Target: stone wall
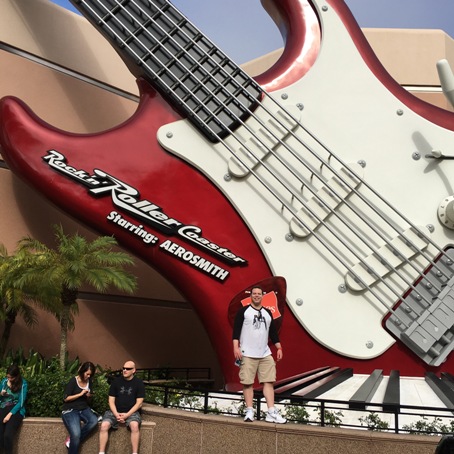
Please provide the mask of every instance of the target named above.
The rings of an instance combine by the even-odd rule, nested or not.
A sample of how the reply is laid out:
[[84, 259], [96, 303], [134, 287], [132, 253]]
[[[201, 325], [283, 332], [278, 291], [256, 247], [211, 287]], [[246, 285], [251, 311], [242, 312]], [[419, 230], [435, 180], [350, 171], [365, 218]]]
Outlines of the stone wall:
[[433, 454], [440, 437], [419, 435], [404, 435], [355, 429], [339, 429], [288, 423], [284, 425], [278, 425], [262, 422], [244, 423], [242, 418], [213, 415], [205, 415], [201, 413], [176, 410], [148, 405], [144, 408], [144, 418], [154, 421], [156, 425], [153, 438], [153, 454], [232, 454], [248, 454], [255, 452], [262, 454], [325, 454], [329, 453], [338, 454]]
[[[18, 435], [15, 454], [66, 454], [68, 451], [64, 443], [67, 436], [67, 432], [60, 418], [38, 418], [29, 417], [25, 418]], [[114, 454], [130, 453], [130, 433], [125, 427], [121, 427], [116, 431], [112, 431], [109, 438], [108, 452]], [[150, 454], [158, 451], [153, 451], [153, 432], [155, 425], [152, 421], [144, 421], [141, 430], [140, 454]], [[98, 433], [96, 430], [83, 444], [79, 454], [94, 454], [99, 452], [98, 445]]]
[[[438, 436], [406, 435], [355, 429], [339, 429], [288, 423], [284, 425], [277, 425], [259, 421], [252, 423], [244, 423], [242, 418], [213, 415], [205, 415], [201, 413], [169, 409], [145, 404], [143, 411], [143, 422], [141, 432], [140, 454], [249, 454], [254, 451], [263, 454], [298, 454], [302, 453], [321, 454], [331, 453], [336, 454], [433, 454], [439, 440]], [[26, 418], [20, 430], [17, 442], [16, 454], [40, 453], [53, 454], [63, 454], [67, 452], [64, 443], [67, 433], [60, 418]], [[108, 454], [130, 454], [130, 443], [129, 432], [123, 427], [110, 434]], [[96, 431], [84, 444], [80, 454], [98, 453], [98, 435]]]

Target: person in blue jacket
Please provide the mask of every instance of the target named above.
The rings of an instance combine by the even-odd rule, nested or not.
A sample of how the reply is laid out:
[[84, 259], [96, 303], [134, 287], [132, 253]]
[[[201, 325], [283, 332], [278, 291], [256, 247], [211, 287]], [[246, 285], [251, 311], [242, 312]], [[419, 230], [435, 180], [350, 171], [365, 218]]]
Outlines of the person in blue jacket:
[[5, 454], [13, 454], [14, 437], [22, 422], [25, 415], [25, 402], [27, 395], [28, 387], [28, 383], [22, 376], [18, 365], [10, 365], [7, 369], [5, 378], [1, 381], [0, 388], [0, 452], [3, 448]]

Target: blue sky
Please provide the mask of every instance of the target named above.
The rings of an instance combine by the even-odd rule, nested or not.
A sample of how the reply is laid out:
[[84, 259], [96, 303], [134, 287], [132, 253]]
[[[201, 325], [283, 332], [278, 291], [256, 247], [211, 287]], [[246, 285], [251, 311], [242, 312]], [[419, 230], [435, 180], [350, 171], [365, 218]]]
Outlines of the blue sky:
[[[239, 64], [257, 57], [282, 46], [281, 38], [273, 23], [261, 6], [260, 0], [231, 0], [227, 1], [215, 0], [172, 0], [173, 4], [179, 9], [229, 56]], [[361, 27], [382, 28], [416, 28], [441, 29], [454, 38], [454, 0], [345, 0], [352, 11]], [[77, 11], [68, 0], [50, 0], [72, 11]]]

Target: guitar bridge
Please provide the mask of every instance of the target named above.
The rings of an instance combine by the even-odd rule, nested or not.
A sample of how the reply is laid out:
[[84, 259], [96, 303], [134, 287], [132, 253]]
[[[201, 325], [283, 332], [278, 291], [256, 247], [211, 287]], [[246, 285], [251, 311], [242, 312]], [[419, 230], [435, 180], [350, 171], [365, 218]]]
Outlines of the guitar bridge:
[[385, 323], [386, 328], [397, 337], [426, 363], [432, 366], [438, 366], [443, 363], [454, 348], [454, 274], [452, 269], [454, 262], [454, 248], [449, 248], [435, 263], [421, 279], [414, 285], [414, 289], [407, 293]]

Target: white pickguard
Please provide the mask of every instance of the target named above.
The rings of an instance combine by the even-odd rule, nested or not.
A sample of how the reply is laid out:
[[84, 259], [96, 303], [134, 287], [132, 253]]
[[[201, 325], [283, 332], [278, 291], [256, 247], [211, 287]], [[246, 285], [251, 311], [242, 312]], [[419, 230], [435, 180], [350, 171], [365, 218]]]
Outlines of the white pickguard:
[[[454, 161], [434, 162], [423, 157], [434, 149], [449, 154], [454, 148], [454, 134], [425, 120], [411, 111], [389, 92], [371, 72], [360, 56], [350, 36], [334, 10], [318, 11], [324, 33], [321, 50], [315, 64], [302, 80], [272, 95], [285, 108], [303, 104], [299, 122], [347, 164], [365, 161], [364, 180], [417, 226], [435, 226], [431, 238], [442, 248], [453, 241], [454, 232], [443, 227], [437, 219], [437, 208], [444, 198], [454, 193], [450, 180], [454, 173]], [[275, 274], [286, 277], [288, 288], [288, 303], [296, 317], [314, 338], [330, 349], [343, 355], [364, 359], [376, 357], [388, 349], [395, 341], [382, 327], [382, 318], [389, 311], [367, 292], [340, 292], [339, 287], [345, 283], [345, 268], [312, 236], [289, 241], [286, 237], [292, 217], [253, 177], [225, 180], [231, 155], [222, 143], [214, 145], [205, 140], [186, 120], [162, 126], [157, 137], [162, 146], [201, 170], [219, 187], [249, 225]], [[385, 285], [380, 284], [375, 287], [391, 307], [398, 299]], [[310, 163], [317, 164], [294, 138], [285, 142]], [[328, 219], [349, 239], [352, 235], [341, 226], [335, 216]], [[255, 171], [266, 179], [270, 179], [269, 173], [259, 165]], [[288, 158], [299, 172], [306, 173], [293, 158]], [[340, 204], [339, 214], [349, 216], [350, 211]], [[279, 169], [279, 165], [273, 157], [266, 163]], [[354, 264], [356, 258], [345, 252], [345, 259]], [[391, 276], [389, 280], [403, 292], [407, 286], [395, 284]], [[302, 131], [297, 133], [306, 142], [311, 142]], [[410, 268], [407, 272], [411, 282], [415, 275]], [[414, 159], [414, 152], [420, 153], [421, 159]], [[274, 110], [271, 101], [263, 102]], [[289, 184], [296, 184], [289, 175]], [[367, 255], [359, 245], [358, 251]]]

